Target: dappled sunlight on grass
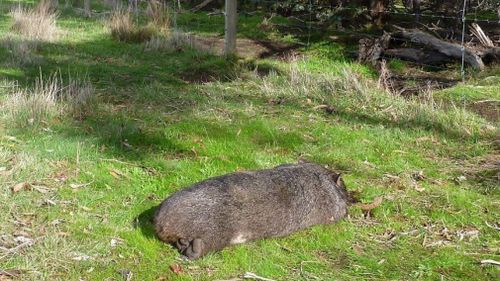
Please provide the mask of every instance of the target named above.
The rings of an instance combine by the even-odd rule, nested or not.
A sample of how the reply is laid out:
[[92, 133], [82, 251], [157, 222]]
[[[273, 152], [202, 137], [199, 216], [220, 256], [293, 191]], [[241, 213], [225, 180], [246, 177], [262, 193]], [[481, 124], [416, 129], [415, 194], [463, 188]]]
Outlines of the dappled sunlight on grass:
[[[63, 82], [76, 75], [91, 84], [95, 98], [84, 115], [54, 114], [17, 127], [5, 113], [0, 116], [0, 236], [0, 269], [20, 269], [23, 279], [104, 280], [122, 278], [120, 270], [130, 270], [136, 280], [225, 280], [237, 277], [247, 271], [276, 280], [353, 280], [378, 279], [410, 280], [417, 279], [490, 280], [497, 275], [496, 268], [478, 265], [481, 259], [494, 259], [497, 255], [498, 179], [497, 149], [493, 141], [498, 122], [481, 116], [458, 103], [498, 99], [498, 79], [480, 77], [426, 98], [402, 98], [378, 89], [373, 70], [346, 57], [349, 48], [327, 42], [314, 44], [308, 49], [299, 49], [295, 60], [225, 58], [190, 48], [179, 51], [145, 50], [143, 45], [115, 41], [104, 27], [102, 16], [86, 19], [66, 10], [57, 22], [64, 35], [57, 41], [42, 44], [38, 53], [43, 59], [39, 63], [13, 66], [0, 65], [0, 106], [3, 110], [18, 88], [32, 90], [40, 73], [56, 73]], [[335, 225], [317, 226], [286, 237], [253, 242], [228, 248], [193, 262], [180, 261], [174, 248], [160, 242], [154, 235], [150, 222], [155, 206], [172, 193], [204, 179], [236, 171], [268, 168], [301, 159], [316, 162], [343, 173], [347, 187], [361, 203], [368, 204], [381, 197], [381, 205], [368, 211], [354, 204], [347, 219]], [[221, 24], [222, 17], [185, 13], [178, 20], [178, 25], [199, 33], [219, 33], [211, 26]], [[252, 31], [263, 19], [258, 15], [243, 18], [240, 36], [268, 40], [266, 33]], [[0, 31], [7, 30], [9, 18], [0, 16]], [[4, 255], [4, 251], [27, 242], [22, 250]], [[171, 264], [177, 264], [183, 269], [180, 274], [172, 273]], [[8, 53], [0, 48], [0, 59]], [[64, 106], [57, 99], [54, 106]]]

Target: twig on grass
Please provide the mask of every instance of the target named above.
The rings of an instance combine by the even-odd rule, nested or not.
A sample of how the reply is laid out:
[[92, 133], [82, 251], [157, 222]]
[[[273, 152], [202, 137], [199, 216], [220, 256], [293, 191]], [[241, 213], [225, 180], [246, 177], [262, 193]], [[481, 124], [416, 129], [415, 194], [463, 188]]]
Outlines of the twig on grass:
[[500, 266], [500, 262], [493, 260], [481, 260], [481, 265], [486, 265], [490, 264], [491, 265]]
[[4, 255], [0, 256], [0, 260], [12, 254], [14, 254], [18, 252], [24, 248], [32, 246], [34, 244], [34, 240], [30, 240], [9, 249], [4, 247], [0, 247], [0, 250], [4, 251], [5, 253]]
[[262, 277], [250, 272], [246, 272], [243, 277], [245, 279], [251, 279], [263, 281], [274, 281], [276, 280], [265, 278], [266, 277]]

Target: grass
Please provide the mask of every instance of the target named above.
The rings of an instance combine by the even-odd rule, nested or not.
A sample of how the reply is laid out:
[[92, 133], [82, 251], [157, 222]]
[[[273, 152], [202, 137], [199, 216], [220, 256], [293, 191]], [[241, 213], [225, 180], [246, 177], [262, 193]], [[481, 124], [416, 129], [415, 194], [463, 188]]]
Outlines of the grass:
[[56, 25], [57, 14], [52, 7], [52, 1], [40, 1], [34, 8], [23, 7], [19, 4], [9, 12], [12, 19], [9, 30], [1, 39], [0, 43], [9, 53], [10, 57], [8, 60], [10, 65], [26, 65], [35, 64], [39, 62], [41, 58], [36, 53], [40, 50], [40, 45], [44, 42], [53, 42], [59, 37], [60, 33]]
[[159, 32], [155, 27], [155, 26], [151, 24], [144, 26], [140, 26], [134, 21], [132, 13], [128, 11], [116, 10], [111, 16], [107, 24], [112, 36], [117, 40], [125, 42], [129, 42], [136, 43], [144, 42], [149, 40]]
[[[496, 259], [498, 252], [498, 177], [498, 149], [494, 141], [499, 123], [478, 115], [456, 101], [471, 101], [498, 99], [498, 80], [476, 78], [422, 100], [394, 97], [378, 89], [372, 71], [340, 56], [324, 42], [303, 53], [309, 57], [293, 62], [268, 59], [252, 61], [228, 60], [190, 48], [178, 52], [144, 51], [144, 45], [114, 41], [101, 20], [82, 18], [69, 11], [60, 15], [57, 25], [67, 35], [54, 42], [42, 44], [37, 54], [44, 60], [28, 65], [0, 64], [0, 107], [5, 109], [19, 92], [36, 92], [41, 69], [45, 81], [57, 81], [58, 89], [92, 89], [90, 108], [60, 98], [53, 101], [57, 113], [43, 116], [36, 123], [12, 121], [31, 119], [1, 113], [0, 125], [0, 246], [8, 249], [31, 240], [32, 246], [8, 255], [0, 247], [0, 269], [20, 270], [21, 278], [29, 280], [92, 280], [121, 279], [120, 270], [130, 270], [136, 280], [223, 280], [240, 276], [247, 271], [278, 280], [495, 280], [498, 268], [478, 264], [484, 259]], [[361, 202], [368, 203], [382, 195], [383, 203], [368, 215], [355, 206], [350, 209], [350, 217], [336, 225], [318, 226], [281, 239], [269, 239], [229, 248], [194, 262], [179, 261], [176, 251], [156, 239], [148, 222], [154, 207], [169, 194], [205, 178], [239, 170], [265, 168], [306, 158], [343, 172], [348, 189], [357, 193]], [[0, 31], [8, 31], [11, 18], [1, 17]], [[79, 115], [67, 110], [69, 103], [85, 110]], [[26, 183], [26, 188], [15, 193], [10, 190], [19, 183]], [[178, 275], [169, 268], [178, 263], [184, 270]], [[218, 19], [200, 15], [200, 20], [218, 23]], [[242, 24], [252, 25], [259, 20], [243, 18]], [[0, 49], [0, 60], [10, 55], [5, 49]], [[254, 65], [268, 73], [253, 72]], [[195, 19], [199, 16], [190, 14], [184, 16]]]
[[23, 7], [19, 5], [11, 11], [11, 13], [13, 20], [11, 30], [24, 36], [31, 40], [52, 41], [56, 39], [58, 35], [56, 24], [57, 13], [53, 9], [51, 0], [43, 0], [35, 8], [31, 9]]

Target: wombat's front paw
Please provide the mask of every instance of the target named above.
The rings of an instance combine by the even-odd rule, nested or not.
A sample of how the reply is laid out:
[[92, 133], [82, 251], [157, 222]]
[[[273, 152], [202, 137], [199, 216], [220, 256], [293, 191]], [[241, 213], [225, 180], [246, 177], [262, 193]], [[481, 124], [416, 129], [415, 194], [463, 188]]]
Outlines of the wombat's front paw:
[[203, 243], [201, 239], [193, 239], [190, 244], [185, 250], [185, 251], [181, 253], [188, 258], [188, 259], [193, 260], [198, 258], [202, 256], [203, 248]]
[[186, 239], [182, 238], [179, 238], [176, 243], [176, 247], [178, 248], [179, 252], [183, 253], [190, 245], [190, 241]]

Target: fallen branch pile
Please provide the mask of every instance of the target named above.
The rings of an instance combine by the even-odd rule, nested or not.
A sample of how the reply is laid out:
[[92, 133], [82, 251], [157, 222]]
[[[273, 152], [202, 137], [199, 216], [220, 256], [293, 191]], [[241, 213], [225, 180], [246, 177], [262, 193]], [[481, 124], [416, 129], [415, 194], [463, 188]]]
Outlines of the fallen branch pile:
[[483, 70], [485, 65], [500, 61], [500, 47], [495, 47], [492, 42], [484, 33], [477, 24], [474, 30], [483, 46], [467, 47], [465, 45], [463, 51], [461, 44], [446, 41], [423, 31], [416, 29], [407, 29], [399, 27], [395, 27], [397, 31], [392, 33], [385, 33], [380, 38], [370, 39], [366, 38], [360, 40], [360, 44], [358, 58], [360, 62], [371, 64], [378, 67], [380, 66], [380, 61], [385, 58], [394, 58], [426, 65], [441, 65], [453, 62], [460, 62], [463, 54], [465, 63], [475, 69]]

